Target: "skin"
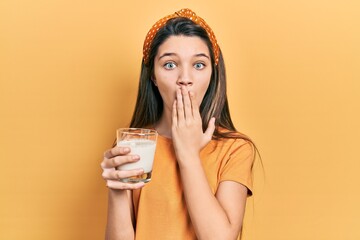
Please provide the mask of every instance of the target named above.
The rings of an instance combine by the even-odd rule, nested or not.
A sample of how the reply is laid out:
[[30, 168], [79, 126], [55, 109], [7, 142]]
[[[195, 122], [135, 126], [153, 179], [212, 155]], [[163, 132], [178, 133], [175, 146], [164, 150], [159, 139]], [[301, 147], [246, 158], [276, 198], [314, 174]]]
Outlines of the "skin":
[[[155, 58], [153, 82], [158, 88], [164, 103], [164, 110], [161, 118], [155, 127], [159, 134], [172, 139], [179, 167], [187, 208], [198, 239], [236, 239], [241, 229], [247, 194], [247, 188], [239, 183], [228, 181], [221, 182], [215, 195], [211, 191], [201, 164], [200, 151], [210, 141], [215, 128], [215, 120], [211, 119], [206, 131], [203, 133], [199, 106], [209, 85], [212, 70], [209, 50], [206, 44], [198, 37], [171, 36], [161, 45]], [[135, 175], [142, 174], [142, 168], [130, 171], [116, 171], [115, 167], [127, 162], [138, 161], [139, 157], [131, 155], [129, 148], [116, 147], [105, 152], [103, 161], [101, 165], [103, 169], [103, 177], [106, 181], [109, 188], [108, 222], [106, 231], [107, 239], [134, 239], [133, 220], [133, 209], [130, 190], [144, 187], [144, 183], [131, 184], [119, 182], [118, 179]]]
[[[209, 50], [205, 43], [198, 37], [171, 36], [159, 47], [158, 52], [155, 58], [154, 69], [154, 77], [153, 81], [158, 88], [164, 103], [164, 111], [162, 116], [156, 127], [160, 135], [166, 136], [172, 139], [172, 134], [171, 130], [173, 118], [172, 115], [174, 110], [173, 105], [177, 102], [182, 104], [182, 94], [186, 94], [188, 99], [190, 93], [195, 100], [195, 93], [200, 102], [201, 102], [209, 85], [212, 70]], [[188, 108], [182, 110], [183, 114], [189, 108], [191, 108], [190, 101], [186, 102]], [[212, 132], [209, 132], [209, 140], [210, 142]]]

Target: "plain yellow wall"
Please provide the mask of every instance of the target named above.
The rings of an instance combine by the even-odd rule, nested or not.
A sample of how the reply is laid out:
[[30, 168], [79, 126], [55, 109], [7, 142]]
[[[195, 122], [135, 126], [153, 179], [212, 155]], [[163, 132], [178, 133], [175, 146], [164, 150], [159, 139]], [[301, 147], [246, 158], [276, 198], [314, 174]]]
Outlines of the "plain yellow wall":
[[0, 6], [0, 239], [8, 240], [17, 239], [103, 239], [106, 213], [106, 188], [101, 176], [100, 164], [103, 151], [112, 145], [116, 128], [126, 126], [130, 119], [135, 101], [143, 40], [148, 30], [156, 20], [183, 7], [189, 7], [205, 19], [214, 30], [224, 54], [228, 72], [229, 98], [233, 119], [238, 129], [250, 135], [258, 145], [263, 158], [265, 177], [258, 170], [255, 197], [250, 199], [245, 219], [244, 240], [293, 240], [302, 239], [351, 240], [360, 239], [359, 221], [360, 211], [359, 175], [360, 167], [359, 141], [360, 135], [360, 73], [360, 36], [359, 1], [335, 0], [215, 1], [202, 0], [194, 1], [100, 1], [56, 0], [50, 1], [2, 0]]

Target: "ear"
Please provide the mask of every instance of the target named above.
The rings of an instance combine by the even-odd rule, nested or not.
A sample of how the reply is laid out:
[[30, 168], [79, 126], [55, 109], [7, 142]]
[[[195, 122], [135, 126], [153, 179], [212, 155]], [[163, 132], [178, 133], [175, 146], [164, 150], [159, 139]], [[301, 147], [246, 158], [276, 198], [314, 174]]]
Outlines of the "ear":
[[155, 78], [154, 77], [153, 75], [151, 78], [151, 81], [155, 84], [153, 85], [157, 86], [157, 83]]

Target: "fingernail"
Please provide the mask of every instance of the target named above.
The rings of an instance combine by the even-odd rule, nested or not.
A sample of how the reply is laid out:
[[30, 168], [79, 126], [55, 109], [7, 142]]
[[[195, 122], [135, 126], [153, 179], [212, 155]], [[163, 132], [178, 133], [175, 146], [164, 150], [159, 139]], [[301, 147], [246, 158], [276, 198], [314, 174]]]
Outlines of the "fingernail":
[[135, 155], [131, 157], [133, 158], [132, 159], [134, 160], [138, 160], [139, 158], [139, 156]]

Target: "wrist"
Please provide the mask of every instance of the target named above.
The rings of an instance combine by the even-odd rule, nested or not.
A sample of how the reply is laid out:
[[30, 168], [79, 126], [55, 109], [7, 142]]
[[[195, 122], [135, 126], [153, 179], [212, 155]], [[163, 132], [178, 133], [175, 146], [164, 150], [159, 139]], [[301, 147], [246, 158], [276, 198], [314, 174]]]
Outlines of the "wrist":
[[198, 154], [191, 154], [187, 153], [185, 154], [178, 154], [177, 157], [177, 161], [180, 168], [195, 167], [198, 165], [201, 165], [200, 155]]
[[125, 190], [113, 189], [109, 188], [108, 190], [108, 194], [110, 198], [117, 198], [115, 199], [122, 198], [127, 198], [127, 194], [128, 196], [127, 191], [129, 190]]

